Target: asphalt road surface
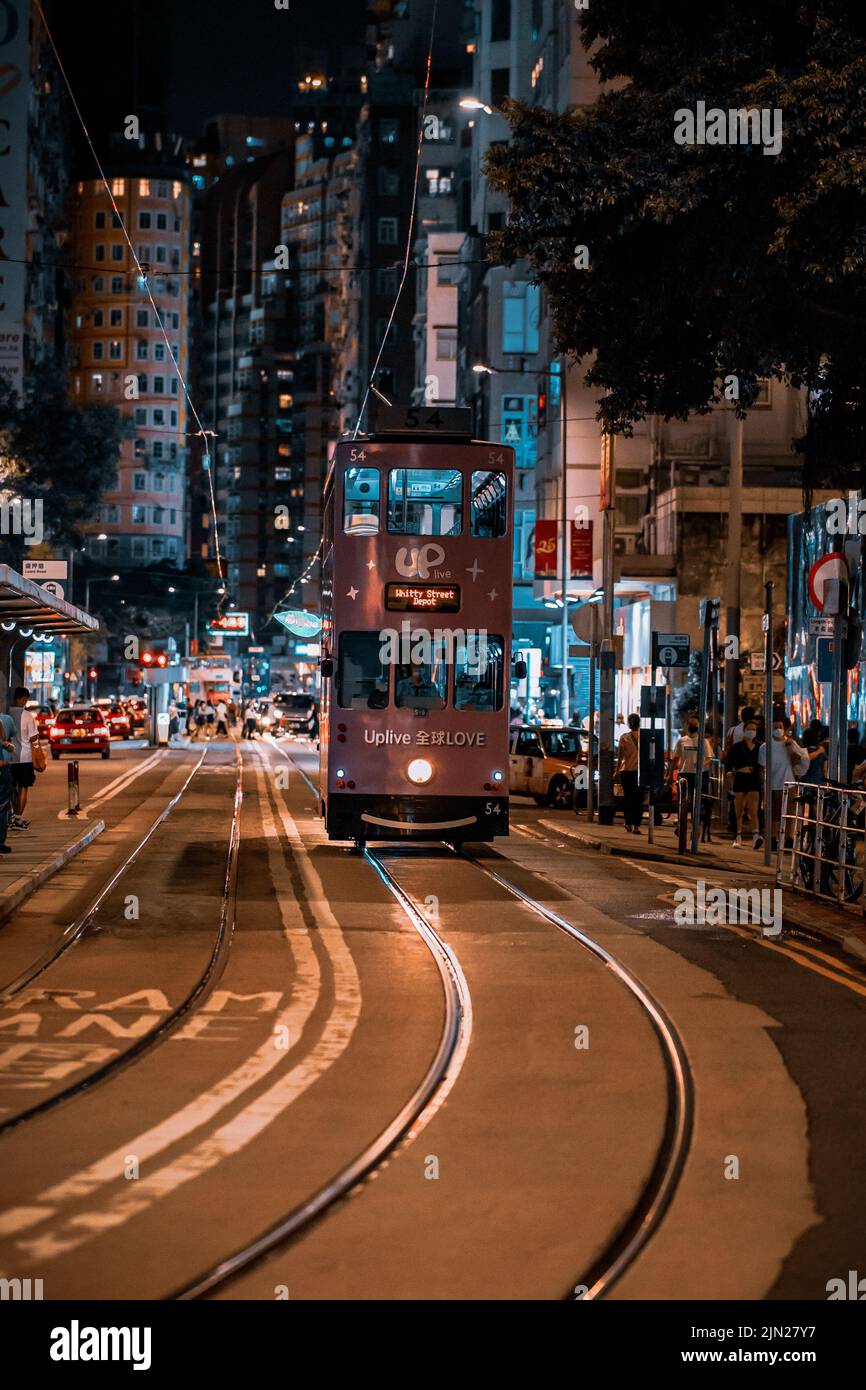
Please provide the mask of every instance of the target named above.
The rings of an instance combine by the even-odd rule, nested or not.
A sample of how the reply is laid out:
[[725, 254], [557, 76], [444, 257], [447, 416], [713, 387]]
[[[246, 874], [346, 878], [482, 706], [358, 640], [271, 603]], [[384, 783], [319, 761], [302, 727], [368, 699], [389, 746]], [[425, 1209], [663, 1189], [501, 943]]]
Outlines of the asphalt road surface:
[[[0, 927], [0, 1276], [43, 1279], [45, 1298], [381, 1299], [386, 1298], [826, 1299], [828, 1281], [862, 1265], [866, 1216], [866, 975], [825, 948], [800, 940], [767, 941], [752, 927], [677, 924], [673, 893], [696, 884], [696, 871], [599, 856], [556, 834], [571, 817], [515, 799], [511, 838], [458, 856], [441, 845], [373, 846], [367, 857], [325, 840], [314, 794], [315, 754], [306, 744], [264, 741], [154, 750], [114, 747], [112, 761], [83, 769], [84, 815], [105, 818], [107, 831]], [[48, 770], [39, 795], [62, 794], [63, 766]], [[748, 884], [748, 863], [740, 875], [712, 879], [723, 887]]]

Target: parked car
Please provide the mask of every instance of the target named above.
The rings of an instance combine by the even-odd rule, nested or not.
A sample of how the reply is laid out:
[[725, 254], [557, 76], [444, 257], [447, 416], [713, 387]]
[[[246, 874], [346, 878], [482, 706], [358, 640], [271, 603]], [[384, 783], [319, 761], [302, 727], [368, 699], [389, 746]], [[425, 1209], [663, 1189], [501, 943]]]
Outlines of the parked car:
[[574, 769], [580, 755], [580, 736], [576, 729], [538, 725], [524, 725], [511, 732], [509, 764], [509, 789], [512, 794], [531, 795], [538, 804], [566, 809], [573, 807], [574, 793]]
[[58, 760], [62, 752], [73, 752], [77, 755], [86, 752], [100, 753], [104, 760], [110, 758], [110, 732], [102, 711], [97, 705], [65, 707], [59, 711], [49, 733], [50, 748], [52, 759]]
[[132, 730], [132, 721], [128, 711], [122, 704], [113, 704], [103, 712], [111, 734], [127, 739], [131, 738]]
[[301, 693], [282, 694], [275, 697], [274, 703], [279, 711], [282, 724], [288, 733], [305, 735], [313, 739], [318, 731], [318, 709], [316, 700], [312, 695]]

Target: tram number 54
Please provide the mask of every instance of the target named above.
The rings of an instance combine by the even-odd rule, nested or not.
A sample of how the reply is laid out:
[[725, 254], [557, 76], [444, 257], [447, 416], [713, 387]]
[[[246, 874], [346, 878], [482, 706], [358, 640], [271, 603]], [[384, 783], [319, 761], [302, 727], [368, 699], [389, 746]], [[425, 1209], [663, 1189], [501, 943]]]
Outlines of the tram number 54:
[[484, 814], [488, 816], [500, 814], [502, 810], [502, 806], [498, 803], [490, 802], [489, 801], [485, 803], [485, 809]]

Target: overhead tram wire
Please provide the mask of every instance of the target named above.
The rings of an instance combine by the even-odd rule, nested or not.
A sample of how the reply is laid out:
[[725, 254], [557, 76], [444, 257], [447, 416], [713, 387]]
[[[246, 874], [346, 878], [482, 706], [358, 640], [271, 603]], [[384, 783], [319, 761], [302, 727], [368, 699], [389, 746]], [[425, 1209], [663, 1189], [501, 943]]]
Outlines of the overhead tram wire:
[[357, 439], [371, 390], [375, 390], [374, 383], [379, 364], [393, 323], [408, 273], [417, 207], [424, 127], [429, 96], [434, 38], [438, 9], [438, 0], [434, 0], [427, 57], [423, 97], [418, 130], [415, 173], [413, 184], [413, 192], [402, 274], [391, 311], [367, 385], [352, 439]]
[[[113, 194], [59, 52], [40, 0], [34, 0], [34, 4], [46, 33], [95, 164], [110, 201], [117, 224], [126, 241], [140, 281], [143, 285], [154, 312], [156, 322], [164, 338], [170, 360], [175, 361], [171, 343], [158, 307], [151, 291], [148, 277], [144, 272]], [[206, 430], [197, 411], [179, 363], [175, 362], [175, 368], [186, 400], [198, 428], [198, 433], [205, 442], [204, 467], [209, 477], [211, 508], [213, 521], [217, 569], [220, 579], [224, 579], [209, 446], [206, 441], [215, 432]]]

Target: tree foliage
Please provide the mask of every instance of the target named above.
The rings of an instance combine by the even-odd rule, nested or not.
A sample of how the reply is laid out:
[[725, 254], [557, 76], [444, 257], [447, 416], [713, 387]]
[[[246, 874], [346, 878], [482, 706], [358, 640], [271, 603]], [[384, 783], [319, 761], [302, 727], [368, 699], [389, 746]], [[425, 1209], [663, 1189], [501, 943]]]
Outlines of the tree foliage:
[[[595, 71], [606, 84], [594, 106], [555, 113], [509, 101], [505, 106], [513, 137], [488, 153], [488, 177], [511, 201], [509, 224], [492, 242], [496, 260], [527, 259], [551, 298], [556, 351], [590, 359], [586, 379], [599, 392], [599, 419], [616, 432], [653, 413], [669, 419], [707, 411], [719, 399], [722, 378], [738, 377], [741, 413], [754, 399], [759, 375], [806, 387], [808, 406], [795, 444], [808, 460], [807, 485], [866, 483], [866, 70], [866, 9], [859, 0], [765, 0], [754, 6], [723, 0], [709, 7], [675, 0], [593, 0], [579, 22]], [[767, 156], [759, 145], [678, 145], [673, 138], [677, 109], [694, 110], [699, 99], [709, 108], [782, 110], [783, 136], [780, 154]], [[574, 268], [576, 245], [589, 247], [589, 269]]]
[[4, 485], [23, 497], [42, 501], [46, 539], [60, 545], [81, 545], [81, 523], [92, 519], [104, 493], [116, 483], [123, 427], [121, 416], [113, 406], [77, 407], [70, 401], [63, 375], [51, 366], [30, 372], [23, 400], [18, 399], [6, 377], [0, 377], [0, 434]]

